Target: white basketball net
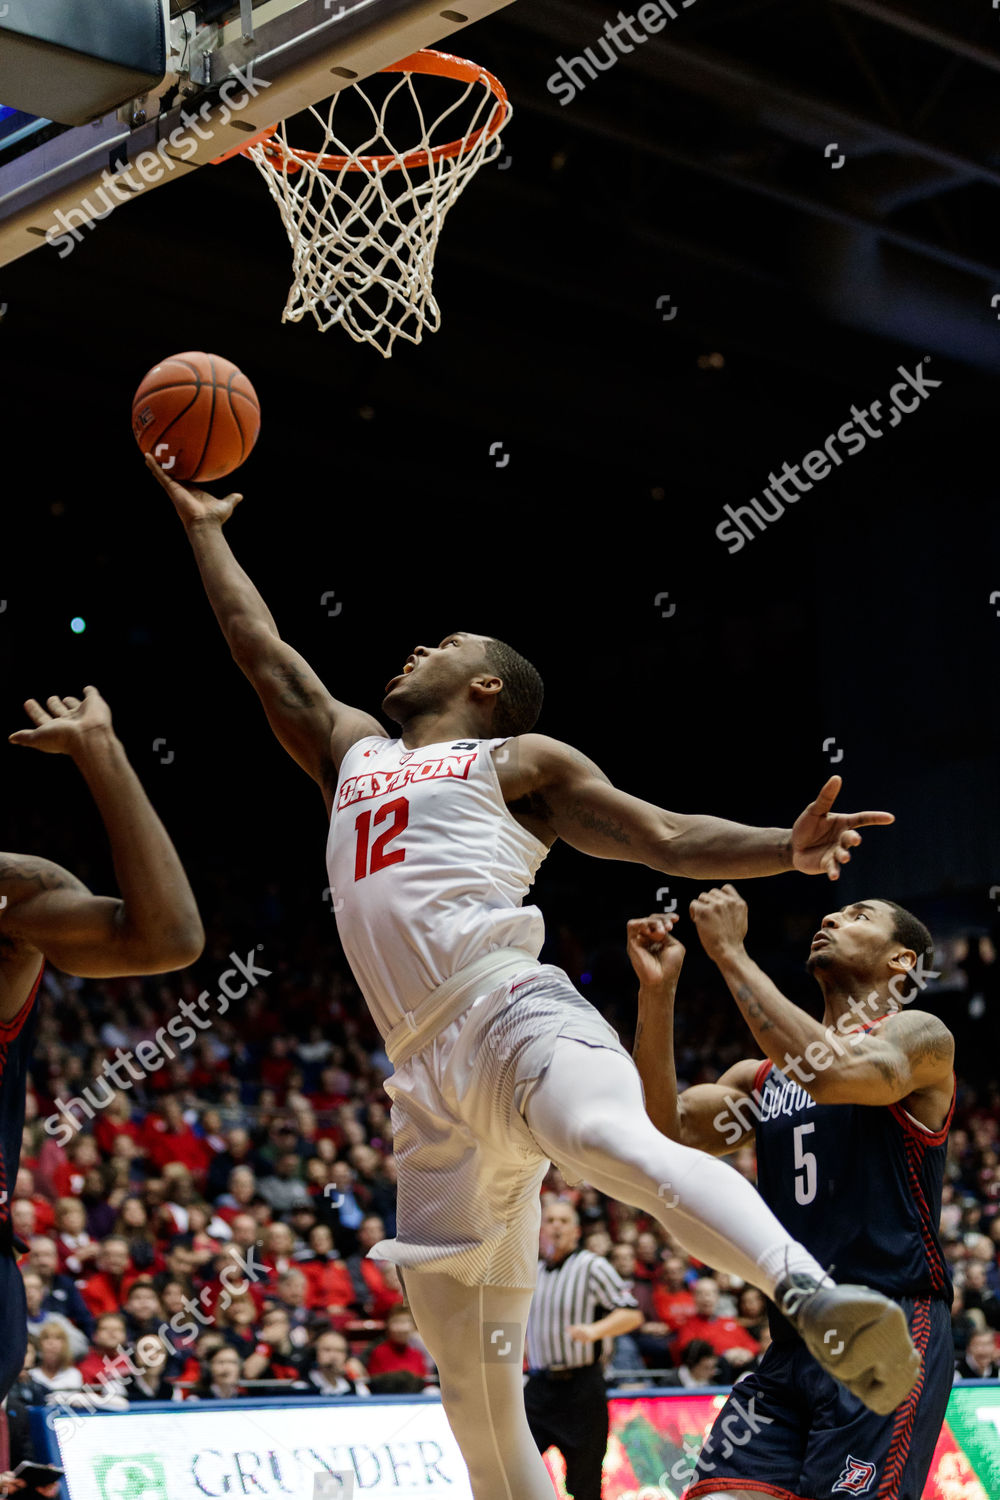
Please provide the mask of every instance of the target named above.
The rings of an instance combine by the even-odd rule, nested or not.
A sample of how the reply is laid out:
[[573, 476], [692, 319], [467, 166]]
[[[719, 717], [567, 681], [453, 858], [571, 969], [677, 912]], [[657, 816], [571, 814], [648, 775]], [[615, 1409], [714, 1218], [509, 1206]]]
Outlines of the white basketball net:
[[[339, 323], [355, 341], [371, 344], [388, 358], [397, 336], [418, 345], [425, 329], [438, 330], [442, 316], [432, 291], [435, 252], [445, 216], [472, 176], [500, 153], [500, 132], [488, 130], [496, 109], [502, 109], [500, 125], [508, 123], [510, 104], [499, 105], [485, 74], [466, 84], [453, 80], [460, 96], [430, 123], [414, 83], [424, 75], [404, 71], [380, 104], [369, 98], [360, 84], [342, 92], [359, 96], [372, 115], [371, 135], [362, 143], [350, 147], [335, 133], [334, 118], [341, 92], [333, 96], [323, 117], [315, 107], [308, 110], [322, 129], [323, 139], [315, 154], [318, 158], [343, 157], [346, 163], [333, 169], [294, 149], [282, 122], [269, 142], [252, 145], [246, 151], [261, 172], [280, 211], [292, 247], [294, 279], [281, 320], [296, 322], [311, 312], [322, 332]], [[389, 113], [408, 101], [412, 104], [410, 130], [419, 131], [419, 140], [402, 151], [388, 145]], [[428, 154], [455, 139], [462, 142], [457, 154], [435, 160]], [[457, 123], [472, 114], [458, 135]]]

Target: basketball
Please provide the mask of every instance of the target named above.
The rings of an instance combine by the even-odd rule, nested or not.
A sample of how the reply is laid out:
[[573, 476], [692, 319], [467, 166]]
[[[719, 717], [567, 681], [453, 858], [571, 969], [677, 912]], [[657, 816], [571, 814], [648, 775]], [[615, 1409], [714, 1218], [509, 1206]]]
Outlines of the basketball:
[[256, 443], [260, 426], [260, 405], [252, 384], [234, 364], [219, 356], [198, 352], [187, 352], [166, 358], [148, 372], [136, 392], [132, 407], [132, 429], [143, 454], [152, 453], [169, 476], [179, 481], [211, 482], [229, 475], [245, 461]]

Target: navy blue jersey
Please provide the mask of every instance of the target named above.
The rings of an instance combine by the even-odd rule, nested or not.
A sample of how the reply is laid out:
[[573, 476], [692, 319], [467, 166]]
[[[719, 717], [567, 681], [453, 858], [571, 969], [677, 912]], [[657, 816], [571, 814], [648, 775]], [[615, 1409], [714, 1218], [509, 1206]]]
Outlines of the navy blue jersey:
[[10, 1204], [17, 1175], [24, 1127], [26, 1082], [34, 1039], [36, 1014], [34, 1002], [42, 975], [41, 969], [29, 996], [14, 1017], [6, 1021], [0, 1021], [0, 1246], [10, 1249]]
[[[894, 1299], [930, 1297], [952, 1302], [951, 1280], [938, 1236], [946, 1143], [954, 1101], [942, 1129], [933, 1133], [920, 1126], [901, 1105], [817, 1104], [796, 1081], [765, 1061], [755, 1079], [758, 1186], [763, 1199], [782, 1223], [840, 1283], [862, 1283]], [[769, 1306], [773, 1338], [786, 1343], [795, 1337], [790, 1325]]]

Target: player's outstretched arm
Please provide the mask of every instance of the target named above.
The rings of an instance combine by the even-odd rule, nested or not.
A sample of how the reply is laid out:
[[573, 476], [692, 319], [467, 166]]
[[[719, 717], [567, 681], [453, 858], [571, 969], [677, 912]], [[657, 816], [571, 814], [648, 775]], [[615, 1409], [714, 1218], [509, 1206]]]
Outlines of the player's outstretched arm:
[[592, 855], [644, 863], [663, 873], [698, 879], [750, 878], [793, 870], [838, 879], [840, 866], [851, 859], [850, 850], [862, 841], [858, 827], [893, 822], [892, 815], [884, 812], [834, 813], [831, 808], [841, 786], [840, 777], [831, 777], [791, 828], [756, 828], [709, 816], [672, 813], [618, 790], [591, 760], [563, 743], [531, 733], [511, 741], [497, 757], [505, 798], [512, 807], [522, 799], [527, 809], [573, 847]]
[[122, 899], [93, 896], [76, 877], [47, 860], [15, 855], [0, 856], [0, 934], [22, 948], [33, 948], [64, 971], [84, 977], [105, 977], [174, 971], [194, 961], [204, 949], [204, 933], [191, 887], [172, 843], [150, 803], [112, 727], [110, 711], [94, 686], [87, 686], [82, 702], [74, 697], [49, 697], [45, 708], [32, 699], [24, 705], [34, 727], [8, 736], [13, 744], [71, 756], [86, 781], [103, 820], [109, 840]]
[[332, 805], [339, 762], [356, 739], [372, 735], [385, 736], [385, 730], [370, 716], [335, 699], [302, 656], [281, 639], [275, 622], [260, 593], [235, 558], [221, 530], [243, 496], [235, 492], [221, 499], [173, 481], [150, 454], [145, 462], [170, 497], [184, 525], [210, 603], [235, 660], [255, 688], [274, 733], [291, 756], [320, 785], [328, 811]]
[[[704, 949], [717, 965], [747, 1023], [763, 1050], [787, 1075], [794, 1077], [817, 1103], [856, 1103], [876, 1106], [897, 1103], [916, 1093], [939, 1092], [951, 1099], [954, 1040], [944, 1024], [927, 1013], [902, 1009], [878, 1021], [879, 998], [853, 1000], [847, 1025], [825, 1027], [787, 999], [747, 953], [744, 944], [747, 928], [747, 906], [731, 885], [703, 893], [690, 906]], [[917, 954], [909, 954], [910, 968], [918, 974]], [[875, 1025], [875, 1030], [867, 1033], [860, 1028]]]
[[727, 1154], [753, 1138], [754, 1125], [750, 1100], [759, 1061], [741, 1061], [726, 1071], [716, 1084], [693, 1086], [678, 1095], [674, 1055], [674, 1004], [678, 979], [685, 953], [683, 945], [671, 935], [677, 914], [658, 914], [628, 922], [628, 954], [639, 982], [638, 1015], [633, 1055], [643, 1086], [647, 1113], [654, 1126], [669, 1138], [716, 1156]]

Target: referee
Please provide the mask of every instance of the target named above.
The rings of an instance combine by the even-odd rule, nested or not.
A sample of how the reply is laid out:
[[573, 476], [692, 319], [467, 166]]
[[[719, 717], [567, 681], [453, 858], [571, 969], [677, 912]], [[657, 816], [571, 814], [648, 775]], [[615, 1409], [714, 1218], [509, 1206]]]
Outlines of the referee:
[[566, 1490], [576, 1500], [601, 1500], [602, 1467], [608, 1440], [609, 1418], [600, 1347], [601, 1340], [627, 1333], [640, 1326], [644, 1318], [628, 1288], [605, 1258], [579, 1248], [580, 1220], [573, 1206], [558, 1200], [545, 1209], [542, 1221], [542, 1242], [546, 1247], [525, 1333], [529, 1372], [524, 1394], [529, 1428], [541, 1454], [553, 1445], [562, 1452], [566, 1465]]

